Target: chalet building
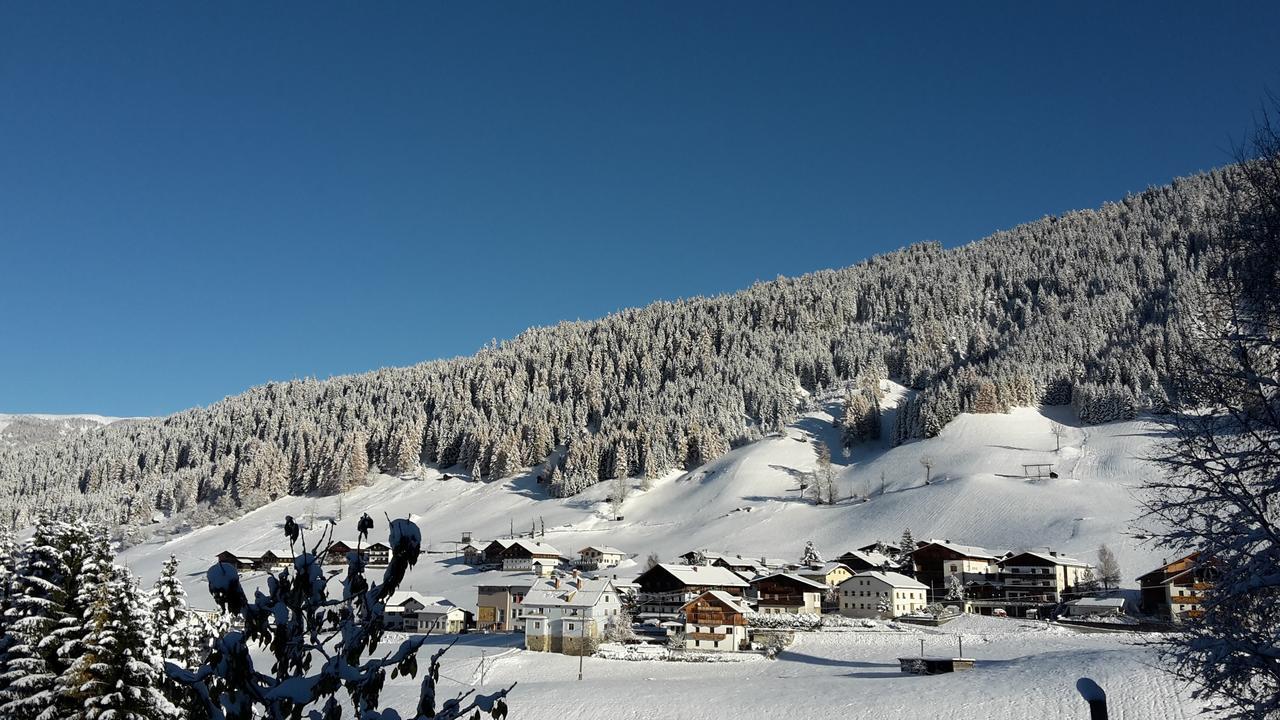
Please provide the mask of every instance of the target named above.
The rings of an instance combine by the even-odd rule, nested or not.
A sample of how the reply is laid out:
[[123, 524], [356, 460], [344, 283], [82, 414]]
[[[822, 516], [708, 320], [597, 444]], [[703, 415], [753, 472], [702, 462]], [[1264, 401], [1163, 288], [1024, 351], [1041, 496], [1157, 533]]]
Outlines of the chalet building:
[[1141, 610], [1149, 615], [1165, 618], [1171, 622], [1178, 623], [1200, 617], [1203, 613], [1201, 605], [1203, 594], [1210, 587], [1213, 577], [1212, 568], [1202, 561], [1199, 553], [1192, 553], [1160, 567], [1139, 577]]
[[719, 590], [736, 597], [742, 597], [748, 588], [748, 583], [731, 570], [717, 566], [677, 565], [664, 563], [656, 565], [638, 576], [635, 581], [639, 588], [637, 595], [638, 617], [665, 620], [676, 620], [683, 606], [706, 591]]
[[851, 568], [842, 562], [829, 562], [818, 566], [802, 566], [794, 571], [794, 574], [812, 581], [820, 583], [830, 588], [837, 587], [856, 573]]
[[943, 599], [947, 591], [947, 578], [956, 575], [965, 586], [984, 585], [995, 593], [1000, 578], [999, 559], [996, 554], [984, 548], [953, 543], [948, 540], [931, 540], [921, 544], [910, 553], [916, 579], [928, 586], [933, 599]]
[[397, 591], [387, 599], [384, 610], [387, 629], [410, 633], [458, 634], [465, 631], [469, 613], [442, 597], [422, 595], [412, 591]]
[[469, 565], [480, 565], [485, 564], [486, 557], [485, 552], [485, 548], [487, 544], [481, 541], [468, 541], [458, 546], [457, 551], [462, 557], [465, 563]]
[[890, 568], [895, 566], [894, 560], [885, 554], [859, 549], [844, 553], [837, 558], [838, 562], [846, 566], [854, 573], [872, 570], [881, 570]]
[[783, 568], [787, 565], [786, 561], [780, 559], [763, 557], [747, 557], [740, 554], [730, 554], [707, 551], [690, 551], [678, 557], [685, 565], [707, 565], [723, 567], [736, 573], [745, 580]]
[[223, 563], [231, 565], [240, 570], [251, 569], [256, 569], [260, 567], [260, 557], [247, 552], [226, 550], [221, 552], [216, 556], [219, 563]]
[[894, 544], [877, 541], [856, 549], [860, 552], [870, 554], [876, 554], [891, 557], [895, 557], [901, 553], [902, 549]]
[[521, 603], [526, 649], [576, 655], [591, 654], [603, 635], [606, 623], [621, 612], [621, 603], [617, 592], [609, 579], [565, 578], [557, 577], [549, 579], [539, 579], [533, 584]]
[[617, 565], [627, 557], [623, 551], [609, 546], [589, 546], [580, 550], [577, 565], [584, 569], [595, 570], [613, 567]]
[[538, 570], [538, 574], [547, 574], [561, 562], [562, 556], [557, 549], [545, 543], [529, 540], [519, 539], [514, 541], [504, 550], [499, 555], [502, 565], [502, 570], [510, 572], [527, 572]]
[[681, 607], [679, 612], [684, 622], [685, 649], [693, 650], [716, 651], [737, 651], [749, 648], [749, 642], [746, 615], [749, 611], [740, 598], [722, 591], [712, 590], [701, 594]]
[[483, 552], [483, 564], [488, 565], [502, 565], [501, 554], [515, 543], [515, 539], [497, 539], [490, 542], [485, 548]]
[[359, 550], [361, 556], [368, 565], [388, 565], [390, 557], [390, 546], [382, 542], [375, 542], [363, 545], [359, 542], [336, 540], [329, 545], [321, 564], [334, 565], [346, 565], [349, 553]]
[[381, 542], [375, 542], [368, 545], [364, 546], [363, 550], [366, 562], [370, 565], [385, 565], [389, 564], [391, 549], [388, 544]]
[[756, 602], [758, 612], [765, 614], [821, 614], [823, 597], [829, 588], [826, 584], [785, 572], [779, 572], [757, 578], [751, 581], [751, 592]]
[[1000, 560], [998, 564], [1004, 599], [1035, 601], [1047, 603], [1058, 603], [1077, 593], [1091, 567], [1088, 563], [1064, 556], [1054, 551], [1040, 552], [1029, 551], [1012, 554]]
[[477, 602], [476, 625], [478, 630], [485, 631], [508, 632], [520, 626], [516, 622], [519, 612], [520, 604], [536, 579], [531, 577], [527, 577], [505, 583], [480, 585], [477, 589]]
[[866, 571], [855, 575], [839, 587], [840, 614], [857, 618], [891, 618], [919, 612], [928, 605], [928, 586], [917, 580], [895, 572], [883, 571]]

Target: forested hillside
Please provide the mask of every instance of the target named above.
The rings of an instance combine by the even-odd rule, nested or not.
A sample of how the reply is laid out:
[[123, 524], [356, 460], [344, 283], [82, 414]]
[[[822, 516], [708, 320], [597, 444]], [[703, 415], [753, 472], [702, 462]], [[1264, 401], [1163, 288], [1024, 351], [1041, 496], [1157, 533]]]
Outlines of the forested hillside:
[[934, 435], [959, 412], [999, 412], [1016, 405], [1073, 403], [1084, 422], [1102, 422], [1163, 405], [1167, 360], [1176, 344], [1178, 298], [1195, 285], [1216, 217], [1238, 180], [1230, 169], [1180, 181], [1093, 210], [1046, 218], [953, 250], [924, 243], [847, 268], [758, 284], [733, 295], [653, 304], [600, 319], [535, 329], [466, 358], [334, 378], [266, 384], [215, 404], [164, 418], [124, 423], [32, 445], [0, 447], [0, 491], [7, 501], [3, 524], [24, 526], [39, 512], [129, 523], [205, 507], [218, 512], [254, 507], [282, 494], [333, 493], [362, 480], [371, 465], [396, 474], [425, 463], [457, 467], [476, 479], [492, 479], [552, 459], [547, 474], [553, 493], [569, 496], [602, 479], [694, 467], [777, 429], [796, 415], [804, 393], [851, 380], [845, 421], [850, 442], [875, 425], [878, 379], [889, 377], [920, 390], [898, 415], [894, 441]]

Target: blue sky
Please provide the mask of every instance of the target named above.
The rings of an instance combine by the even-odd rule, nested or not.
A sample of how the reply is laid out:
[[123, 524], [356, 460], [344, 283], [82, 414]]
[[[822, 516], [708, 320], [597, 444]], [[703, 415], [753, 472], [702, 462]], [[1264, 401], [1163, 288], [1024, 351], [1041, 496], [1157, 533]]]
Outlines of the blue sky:
[[1280, 90], [1280, 4], [946, 3], [903, 11], [871, 3], [79, 3], [37, 2], [0, 5], [0, 412], [94, 412], [119, 415], [160, 414], [210, 402], [268, 380], [339, 374], [471, 353], [491, 338], [509, 338], [528, 326], [596, 316], [649, 301], [732, 291], [763, 279], [849, 264], [927, 238], [954, 246], [1047, 214], [1084, 208], [1226, 162], [1268, 89]]

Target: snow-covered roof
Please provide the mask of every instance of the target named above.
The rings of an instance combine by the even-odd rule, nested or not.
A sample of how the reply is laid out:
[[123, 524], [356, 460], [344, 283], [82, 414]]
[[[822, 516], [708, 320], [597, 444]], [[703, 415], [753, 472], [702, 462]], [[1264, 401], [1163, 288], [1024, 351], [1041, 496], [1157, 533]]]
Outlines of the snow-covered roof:
[[521, 605], [527, 607], [592, 607], [599, 603], [606, 592], [617, 592], [609, 579], [597, 579], [579, 578], [561, 580], [556, 588], [556, 579], [539, 579], [525, 595]]
[[883, 566], [893, 563], [892, 559], [882, 553], [870, 552], [859, 550], [853, 550], [843, 554], [839, 557], [853, 557], [858, 559], [873, 566]]
[[924, 546], [920, 546], [911, 552], [914, 552], [928, 545], [937, 545], [969, 557], [974, 557], [986, 559], [997, 559], [997, 554], [985, 548], [974, 546], [962, 545], [945, 540], [929, 539]]
[[553, 556], [558, 558], [561, 556], [559, 551], [548, 544], [540, 542], [519, 539], [510, 543], [506, 548], [519, 547], [525, 550], [534, 556]]
[[412, 591], [397, 591], [388, 598], [385, 604], [386, 611], [393, 613], [402, 610], [405, 604], [411, 600], [419, 603], [424, 607], [418, 612], [432, 614], [446, 614], [451, 611], [459, 609], [457, 605], [442, 596], [428, 596]]
[[609, 546], [588, 546], [579, 551], [580, 554], [590, 551], [594, 551], [601, 554], [606, 554], [625, 555], [626, 553], [619, 549]]
[[741, 599], [723, 591], [717, 590], [711, 590], [706, 592], [682, 606], [681, 610], [693, 603], [703, 596], [710, 596], [724, 604], [734, 611], [743, 614], [751, 612], [750, 608], [745, 605]]
[[[1017, 557], [1023, 555], [1035, 557], [1053, 564], [1068, 566], [1089, 567], [1090, 563], [1061, 555], [1057, 555], [1046, 552], [1025, 551], [1014, 553], [1011, 557]], [[1006, 562], [1011, 558], [1005, 558], [1002, 562]]]
[[857, 579], [874, 579], [885, 583], [895, 588], [928, 589], [928, 586], [914, 579], [896, 572], [886, 571], [864, 571], [853, 575], [846, 583], [852, 582]]
[[805, 577], [815, 577], [820, 576], [824, 577], [839, 568], [843, 568], [852, 574], [852, 569], [842, 562], [831, 561], [819, 566], [814, 566], [802, 567], [796, 570], [795, 574]]
[[668, 564], [664, 563], [654, 567], [660, 567], [669, 573], [682, 583], [689, 586], [710, 586], [747, 587], [748, 583], [738, 575], [729, 569], [718, 566], [695, 566]]
[[1077, 607], [1119, 608], [1123, 609], [1126, 601], [1122, 598], [1080, 598], [1080, 599], [1069, 601], [1065, 605]]
[[784, 578], [792, 580], [804, 586], [807, 586], [816, 591], [827, 591], [827, 586], [823, 583], [816, 582], [808, 578], [794, 574], [785, 572], [776, 572], [771, 574], [762, 576], [755, 578], [751, 581], [753, 585], [771, 578]]

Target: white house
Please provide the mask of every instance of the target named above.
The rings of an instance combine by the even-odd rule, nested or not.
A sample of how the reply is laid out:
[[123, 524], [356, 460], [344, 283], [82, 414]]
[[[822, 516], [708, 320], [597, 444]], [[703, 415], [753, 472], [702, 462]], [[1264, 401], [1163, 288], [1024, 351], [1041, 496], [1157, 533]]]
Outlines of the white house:
[[725, 651], [738, 651], [748, 646], [748, 635], [746, 615], [750, 611], [739, 598], [717, 589], [702, 593], [679, 609], [684, 618], [683, 628], [685, 648], [692, 650]]
[[385, 604], [385, 616], [388, 629], [412, 633], [443, 633], [454, 634], [463, 632], [466, 627], [466, 611], [444, 598], [436, 596], [425, 596], [412, 591], [397, 591], [390, 596]]
[[839, 611], [842, 615], [859, 618], [875, 618], [896, 617], [917, 612], [924, 609], [928, 603], [928, 586], [914, 579], [898, 573], [885, 571], [866, 571], [857, 574], [839, 586]]
[[626, 558], [626, 553], [616, 548], [603, 546], [589, 546], [579, 551], [579, 565], [585, 569], [596, 569], [614, 567]]
[[621, 612], [621, 605], [616, 588], [609, 579], [565, 578], [555, 577], [536, 580], [521, 603], [521, 617], [524, 624], [526, 649], [555, 652], [574, 655], [590, 653], [598, 642], [608, 621]]

